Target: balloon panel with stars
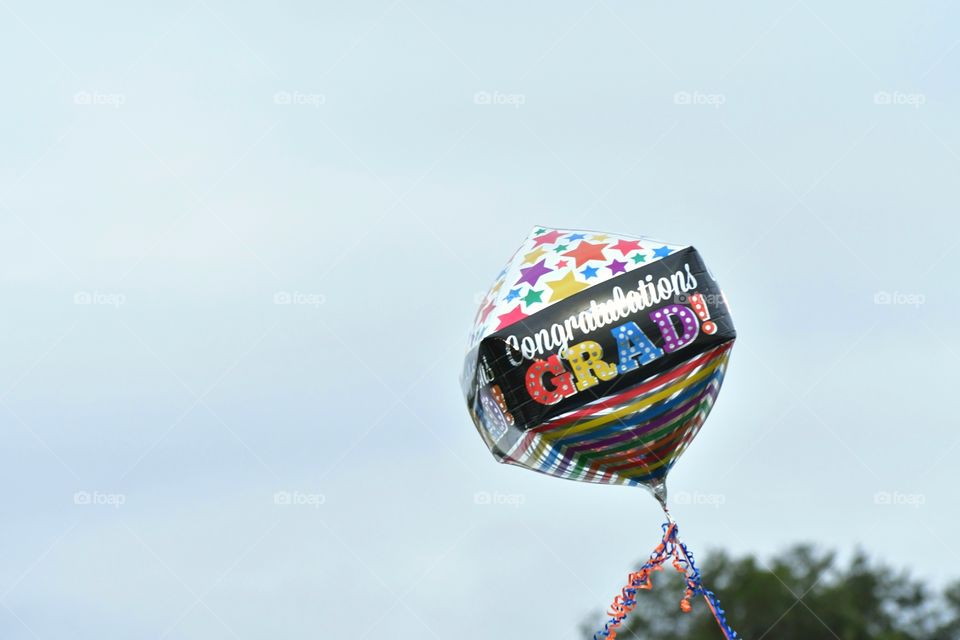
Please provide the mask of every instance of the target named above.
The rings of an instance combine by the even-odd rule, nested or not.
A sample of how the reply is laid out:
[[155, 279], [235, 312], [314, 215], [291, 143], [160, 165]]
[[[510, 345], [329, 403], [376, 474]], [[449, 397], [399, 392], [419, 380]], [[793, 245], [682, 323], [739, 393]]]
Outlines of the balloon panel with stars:
[[479, 308], [471, 335], [470, 344], [471, 348], [487, 336], [594, 285], [659, 260], [685, 247], [646, 238], [581, 230], [559, 229], [540, 226], [533, 228], [530, 234], [498, 276]]

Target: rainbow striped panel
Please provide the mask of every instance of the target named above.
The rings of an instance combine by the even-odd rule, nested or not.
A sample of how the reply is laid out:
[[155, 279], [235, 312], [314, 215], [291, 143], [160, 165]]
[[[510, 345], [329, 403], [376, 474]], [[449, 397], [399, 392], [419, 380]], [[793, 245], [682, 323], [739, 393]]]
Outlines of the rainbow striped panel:
[[698, 432], [711, 409], [721, 386], [733, 342], [727, 342], [612, 396], [602, 398], [527, 431], [508, 453], [505, 462], [563, 478], [596, 483], [631, 485], [651, 485], [664, 477]]

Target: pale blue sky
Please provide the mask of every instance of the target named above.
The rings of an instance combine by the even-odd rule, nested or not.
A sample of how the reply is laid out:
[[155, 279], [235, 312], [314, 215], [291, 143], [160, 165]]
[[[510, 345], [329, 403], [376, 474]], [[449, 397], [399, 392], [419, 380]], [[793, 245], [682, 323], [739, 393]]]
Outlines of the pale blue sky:
[[[958, 9], [945, 1], [844, 6], [811, 0], [788, 3], [487, 2], [233, 3], [37, 3], [1, 2], [0, 268], [5, 302], [0, 322], [0, 476], [6, 488], [0, 507], [0, 635], [4, 638], [412, 638], [574, 637], [577, 623], [606, 605], [633, 563], [658, 541], [660, 517], [655, 501], [641, 490], [571, 483], [495, 464], [468, 418], [457, 384], [476, 300], [534, 223], [646, 235], [697, 247], [726, 291], [740, 335], [723, 390], [708, 423], [669, 477], [675, 513], [692, 548], [767, 554], [804, 539], [849, 552], [855, 545], [939, 583], [960, 568], [955, 387], [960, 161]], [[478, 491], [521, 505], [475, 505]]]

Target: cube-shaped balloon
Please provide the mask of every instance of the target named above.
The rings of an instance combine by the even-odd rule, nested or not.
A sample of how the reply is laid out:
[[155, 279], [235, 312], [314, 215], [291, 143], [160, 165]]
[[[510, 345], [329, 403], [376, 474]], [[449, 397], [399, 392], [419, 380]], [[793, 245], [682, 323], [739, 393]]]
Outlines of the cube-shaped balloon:
[[461, 382], [472, 418], [485, 443], [497, 460], [559, 477], [589, 482], [646, 486], [658, 494], [664, 491], [664, 478], [702, 426], [719, 391], [736, 334], [725, 299], [695, 248], [636, 237], [589, 231], [535, 227], [501, 272], [477, 311]]

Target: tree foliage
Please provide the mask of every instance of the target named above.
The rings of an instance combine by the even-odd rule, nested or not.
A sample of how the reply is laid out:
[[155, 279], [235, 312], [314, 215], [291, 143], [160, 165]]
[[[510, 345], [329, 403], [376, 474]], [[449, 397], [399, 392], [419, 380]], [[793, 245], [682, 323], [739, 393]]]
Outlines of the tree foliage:
[[[820, 552], [810, 545], [799, 545], [765, 562], [751, 555], [734, 559], [724, 552], [713, 552], [698, 562], [707, 584], [721, 599], [732, 627], [746, 640], [960, 640], [960, 580], [941, 592], [933, 591], [907, 574], [873, 562], [862, 552], [856, 553], [848, 562], [841, 564], [833, 553]], [[683, 589], [681, 575], [668, 568], [655, 574], [653, 590], [639, 592], [637, 606], [617, 634], [618, 640], [718, 640], [722, 635], [704, 602], [697, 598], [692, 612], [685, 614], [678, 609]], [[599, 627], [593, 621], [585, 636], [590, 639]]]

